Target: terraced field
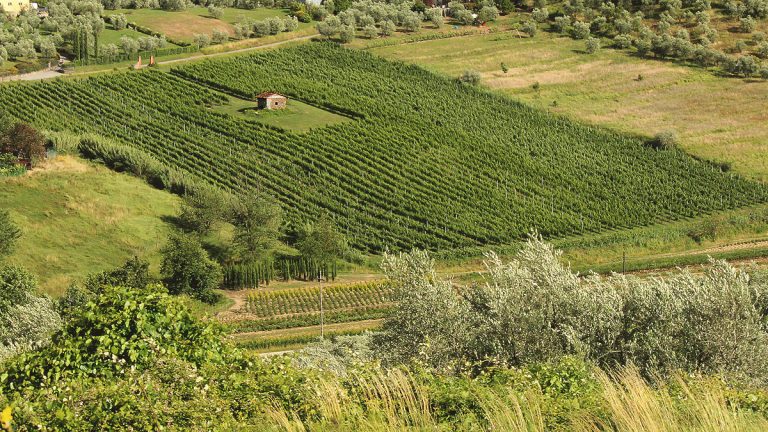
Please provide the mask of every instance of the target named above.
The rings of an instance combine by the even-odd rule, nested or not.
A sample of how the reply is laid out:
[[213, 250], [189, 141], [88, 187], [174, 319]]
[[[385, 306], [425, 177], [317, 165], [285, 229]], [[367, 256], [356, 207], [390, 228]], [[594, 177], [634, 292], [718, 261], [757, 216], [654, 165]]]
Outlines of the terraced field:
[[[248, 56], [202, 62], [180, 68], [169, 74], [157, 71], [105, 75], [86, 79], [10, 85], [0, 88], [0, 102], [14, 115], [44, 129], [96, 132], [122, 141], [189, 175], [237, 192], [267, 191], [280, 201], [290, 222], [299, 223], [329, 214], [355, 247], [373, 252], [414, 247], [440, 249], [512, 242], [536, 229], [549, 238], [577, 235], [673, 220], [768, 200], [768, 187], [721, 172], [719, 168], [675, 150], [655, 150], [636, 137], [578, 123], [524, 106], [503, 97], [436, 75], [414, 66], [384, 60], [368, 53], [317, 43]], [[265, 90], [277, 91], [311, 105], [349, 116], [356, 120], [300, 133], [209, 109], [229, 101], [219, 90], [246, 100]]]

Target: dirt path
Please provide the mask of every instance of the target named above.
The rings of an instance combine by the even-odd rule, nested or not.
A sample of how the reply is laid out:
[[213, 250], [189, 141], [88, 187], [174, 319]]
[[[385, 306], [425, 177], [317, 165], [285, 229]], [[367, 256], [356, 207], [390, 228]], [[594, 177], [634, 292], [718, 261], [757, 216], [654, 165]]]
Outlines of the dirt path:
[[[284, 329], [251, 332], [237, 333], [230, 336], [235, 340], [258, 338], [271, 338], [282, 337], [299, 336], [311, 334], [319, 334], [321, 327], [319, 324], [314, 326], [299, 327]], [[383, 323], [384, 319], [373, 319], [371, 320], [356, 321], [341, 323], [327, 324], [323, 326], [325, 332], [330, 332], [350, 330], [361, 330], [370, 329], [378, 327]]]
[[[258, 50], [271, 48], [290, 43], [309, 40], [318, 35], [313, 34], [275, 42], [257, 46], [215, 53], [207, 54], [200, 53], [189, 57], [164, 61], [157, 61], [158, 66], [168, 65], [209, 58], [213, 58], [226, 55], [245, 53]], [[50, 79], [58, 77], [64, 76], [65, 74], [52, 70], [43, 70], [24, 74], [14, 75], [0, 78], [0, 82], [21, 81], [30, 81]], [[105, 65], [105, 68], [81, 73], [76, 72], [65, 75], [69, 76], [83, 76], [108, 72], [114, 70], [114, 65]]]
[[315, 37], [317, 35], [307, 35], [309, 36], [304, 36], [271, 43], [266, 44], [254, 47], [251, 47], [216, 53], [208, 54], [200, 54], [193, 56], [183, 58], [164, 61], [158, 61], [157, 64], [161, 66], [165, 65], [178, 63], [216, 57], [226, 55], [244, 53], [255, 50], [271, 48], [293, 42], [309, 40]]
[[757, 240], [753, 241], [745, 241], [709, 247], [705, 249], [687, 252], [666, 254], [658, 255], [658, 257], [670, 257], [692, 255], [710, 254], [715, 253], [729, 252], [737, 250], [753, 249], [764, 248], [768, 247], [768, 240]]
[[21, 81], [31, 81], [49, 79], [59, 77], [64, 75], [59, 72], [52, 70], [42, 70], [23, 74], [13, 75], [5, 77], [0, 78], [0, 82]]

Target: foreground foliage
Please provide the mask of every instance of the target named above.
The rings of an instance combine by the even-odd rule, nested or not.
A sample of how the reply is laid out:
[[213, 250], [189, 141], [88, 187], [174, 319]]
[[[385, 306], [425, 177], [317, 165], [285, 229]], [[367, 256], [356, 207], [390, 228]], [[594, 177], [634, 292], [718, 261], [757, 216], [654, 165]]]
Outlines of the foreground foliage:
[[80, 309], [53, 338], [50, 345], [0, 363], [0, 407], [5, 408], [0, 420], [18, 430], [255, 430], [261, 431], [328, 430], [354, 431], [409, 430], [516, 431], [571, 430], [759, 430], [766, 427], [768, 394], [755, 388], [730, 386], [720, 379], [675, 374], [650, 386], [633, 367], [608, 374], [573, 356], [516, 367], [485, 367], [476, 374], [448, 376], [431, 372], [419, 366], [381, 369], [366, 337], [347, 337], [311, 348], [291, 360], [287, 358], [260, 359], [223, 344], [214, 326], [194, 320], [180, 300], [153, 286], [143, 289], [102, 286], [95, 297]]
[[634, 364], [647, 376], [660, 372], [678, 370], [716, 374], [761, 385], [768, 385], [768, 287], [763, 279], [751, 280], [747, 274], [723, 262], [712, 262], [701, 276], [685, 271], [663, 278], [644, 278], [616, 275], [606, 278], [595, 275], [582, 279], [559, 261], [560, 252], [537, 238], [532, 238], [510, 263], [505, 263], [493, 254], [489, 255], [484, 283], [457, 289], [450, 280], [441, 280], [434, 272], [433, 263], [424, 252], [385, 257], [384, 268], [395, 285], [397, 305], [376, 344], [382, 357], [393, 364], [416, 361], [441, 371], [458, 371], [466, 369], [466, 362], [512, 366], [549, 361], [565, 355], [581, 355], [605, 367]]

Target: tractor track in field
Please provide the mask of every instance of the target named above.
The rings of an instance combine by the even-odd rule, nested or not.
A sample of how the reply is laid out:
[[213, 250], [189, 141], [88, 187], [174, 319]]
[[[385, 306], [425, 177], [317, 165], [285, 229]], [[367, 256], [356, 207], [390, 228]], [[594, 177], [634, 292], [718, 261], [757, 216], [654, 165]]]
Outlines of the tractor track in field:
[[[232, 334], [229, 336], [234, 340], [259, 337], [268, 338], [295, 336], [316, 333], [320, 333], [321, 325], [298, 327], [283, 329], [247, 332]], [[362, 330], [371, 328], [375, 328], [381, 325], [385, 321], [382, 319], [373, 319], [369, 320], [353, 321], [341, 323], [327, 324], [323, 325], [324, 331], [329, 332], [349, 330]]]

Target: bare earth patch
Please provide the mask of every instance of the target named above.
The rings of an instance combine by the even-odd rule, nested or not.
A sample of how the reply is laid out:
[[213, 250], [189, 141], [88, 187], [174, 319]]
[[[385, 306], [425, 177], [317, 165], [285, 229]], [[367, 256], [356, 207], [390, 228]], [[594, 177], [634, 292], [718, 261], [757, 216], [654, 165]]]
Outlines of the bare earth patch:
[[31, 176], [55, 172], [61, 172], [84, 173], [89, 170], [89, 166], [82, 160], [66, 155], [60, 155], [54, 158], [43, 162], [33, 169], [27, 172], [27, 175]]

